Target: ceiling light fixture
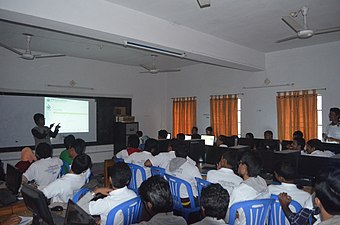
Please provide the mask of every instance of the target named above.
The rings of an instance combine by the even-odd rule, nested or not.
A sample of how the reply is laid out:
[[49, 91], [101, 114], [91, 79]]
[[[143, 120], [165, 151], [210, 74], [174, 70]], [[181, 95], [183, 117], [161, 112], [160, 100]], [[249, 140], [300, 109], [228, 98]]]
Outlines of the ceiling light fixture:
[[197, 0], [198, 4], [199, 4], [200, 8], [210, 7], [210, 0]]
[[127, 47], [131, 47], [144, 50], [155, 52], [162, 54], [178, 57], [182, 58], [186, 56], [185, 52], [181, 53], [169, 50], [163, 49], [156, 47], [146, 45], [132, 42], [128, 41], [124, 41], [124, 46]]

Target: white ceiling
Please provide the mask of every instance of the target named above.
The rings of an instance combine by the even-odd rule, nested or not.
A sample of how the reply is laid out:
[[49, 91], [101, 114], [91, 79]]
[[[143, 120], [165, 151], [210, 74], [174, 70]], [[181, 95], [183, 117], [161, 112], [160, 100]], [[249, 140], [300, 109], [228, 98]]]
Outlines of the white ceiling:
[[[215, 36], [222, 39], [263, 52], [270, 52], [336, 41], [340, 41], [340, 32], [325, 34], [302, 40], [297, 39], [278, 44], [276, 40], [295, 34], [280, 18], [292, 11], [297, 11], [303, 6], [309, 6], [308, 22], [310, 29], [320, 29], [340, 26], [340, 0], [334, 0], [218, 0], [211, 0], [211, 7], [200, 9], [196, 0], [145, 0], [141, 1], [131, 0], [106, 0], [109, 2], [133, 9], [192, 29]], [[100, 41], [44, 29], [11, 23], [0, 20], [0, 41], [10, 46], [21, 49], [25, 49], [25, 38], [21, 33], [30, 33], [34, 35], [31, 44], [31, 51], [51, 53], [63, 53], [69, 56], [92, 59], [136, 66], [140, 64], [151, 64], [150, 53], [143, 51], [124, 47], [124, 46]], [[180, 67], [197, 63], [192, 61], [162, 55], [158, 57], [156, 62], [157, 66], [163, 68]]]

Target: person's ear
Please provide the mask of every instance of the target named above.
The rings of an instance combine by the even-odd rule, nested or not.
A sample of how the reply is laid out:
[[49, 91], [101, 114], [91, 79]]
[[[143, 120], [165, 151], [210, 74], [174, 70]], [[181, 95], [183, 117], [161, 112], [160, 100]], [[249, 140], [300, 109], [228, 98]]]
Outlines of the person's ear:
[[151, 210], [152, 210], [153, 207], [151, 202], [146, 202], [146, 204], [145, 204], [148, 209]]
[[315, 202], [315, 206], [319, 207], [320, 209], [322, 206], [322, 204], [319, 198], [317, 197], [316, 196], [314, 200]]
[[207, 216], [205, 214], [205, 209], [202, 205], [200, 208], [201, 208], [201, 213], [203, 217]]

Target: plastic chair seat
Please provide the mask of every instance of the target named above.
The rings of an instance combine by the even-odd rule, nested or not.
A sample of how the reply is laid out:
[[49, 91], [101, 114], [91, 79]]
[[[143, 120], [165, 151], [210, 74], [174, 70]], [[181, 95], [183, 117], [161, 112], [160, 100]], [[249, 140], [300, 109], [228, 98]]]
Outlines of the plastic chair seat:
[[82, 187], [84, 188], [82, 188], [75, 194], [74, 195], [72, 199], [73, 202], [76, 203], [78, 202], [80, 198], [86, 194], [86, 193], [90, 191], [88, 188]]
[[114, 225], [115, 221], [116, 214], [120, 211], [123, 213], [123, 218], [124, 220], [123, 225], [128, 225], [132, 224], [137, 223], [138, 220], [140, 215], [141, 201], [140, 197], [137, 197], [120, 204], [112, 209], [109, 213], [107, 217], [106, 225]]
[[[138, 194], [138, 188], [141, 182], [145, 181], [146, 179], [146, 173], [144, 168], [138, 165], [130, 163], [127, 163], [131, 170], [132, 175], [129, 183], [128, 188], [132, 190], [137, 194]], [[137, 176], [137, 174], [139, 171], [141, 175], [139, 176]], [[137, 179], [138, 178], [140, 179]]]

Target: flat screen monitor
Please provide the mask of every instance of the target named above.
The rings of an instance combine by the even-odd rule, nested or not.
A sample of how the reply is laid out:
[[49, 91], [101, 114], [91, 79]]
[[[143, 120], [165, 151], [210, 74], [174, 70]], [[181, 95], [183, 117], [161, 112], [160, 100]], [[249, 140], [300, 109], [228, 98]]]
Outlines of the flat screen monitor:
[[167, 139], [171, 139], [171, 133], [169, 133], [168, 132], [166, 140]]
[[188, 156], [192, 159], [197, 163], [199, 163], [200, 159], [202, 159], [204, 163], [205, 159], [205, 145], [204, 140], [187, 140], [189, 141], [185, 141], [187, 145], [189, 151], [188, 152]]
[[47, 199], [41, 191], [28, 184], [23, 184], [21, 191], [26, 207], [33, 213], [33, 223], [31, 224], [40, 224], [39, 221], [41, 219], [46, 223], [50, 225], [54, 225], [54, 221], [53, 221], [51, 213], [48, 207]]
[[185, 140], [191, 140], [191, 135], [185, 135]]
[[8, 189], [14, 194], [18, 194], [19, 189], [21, 185], [22, 178], [22, 174], [20, 171], [20, 170], [9, 164], [7, 164], [7, 165], [6, 184]]
[[206, 135], [202, 134], [201, 136], [201, 140], [202, 138], [205, 142], [205, 145], [209, 146], [213, 146], [214, 145], [215, 137], [212, 135]]
[[94, 218], [83, 210], [81, 207], [76, 204], [70, 199], [69, 199], [67, 207], [66, 215], [65, 216], [64, 225], [89, 225], [95, 225], [96, 223]]

